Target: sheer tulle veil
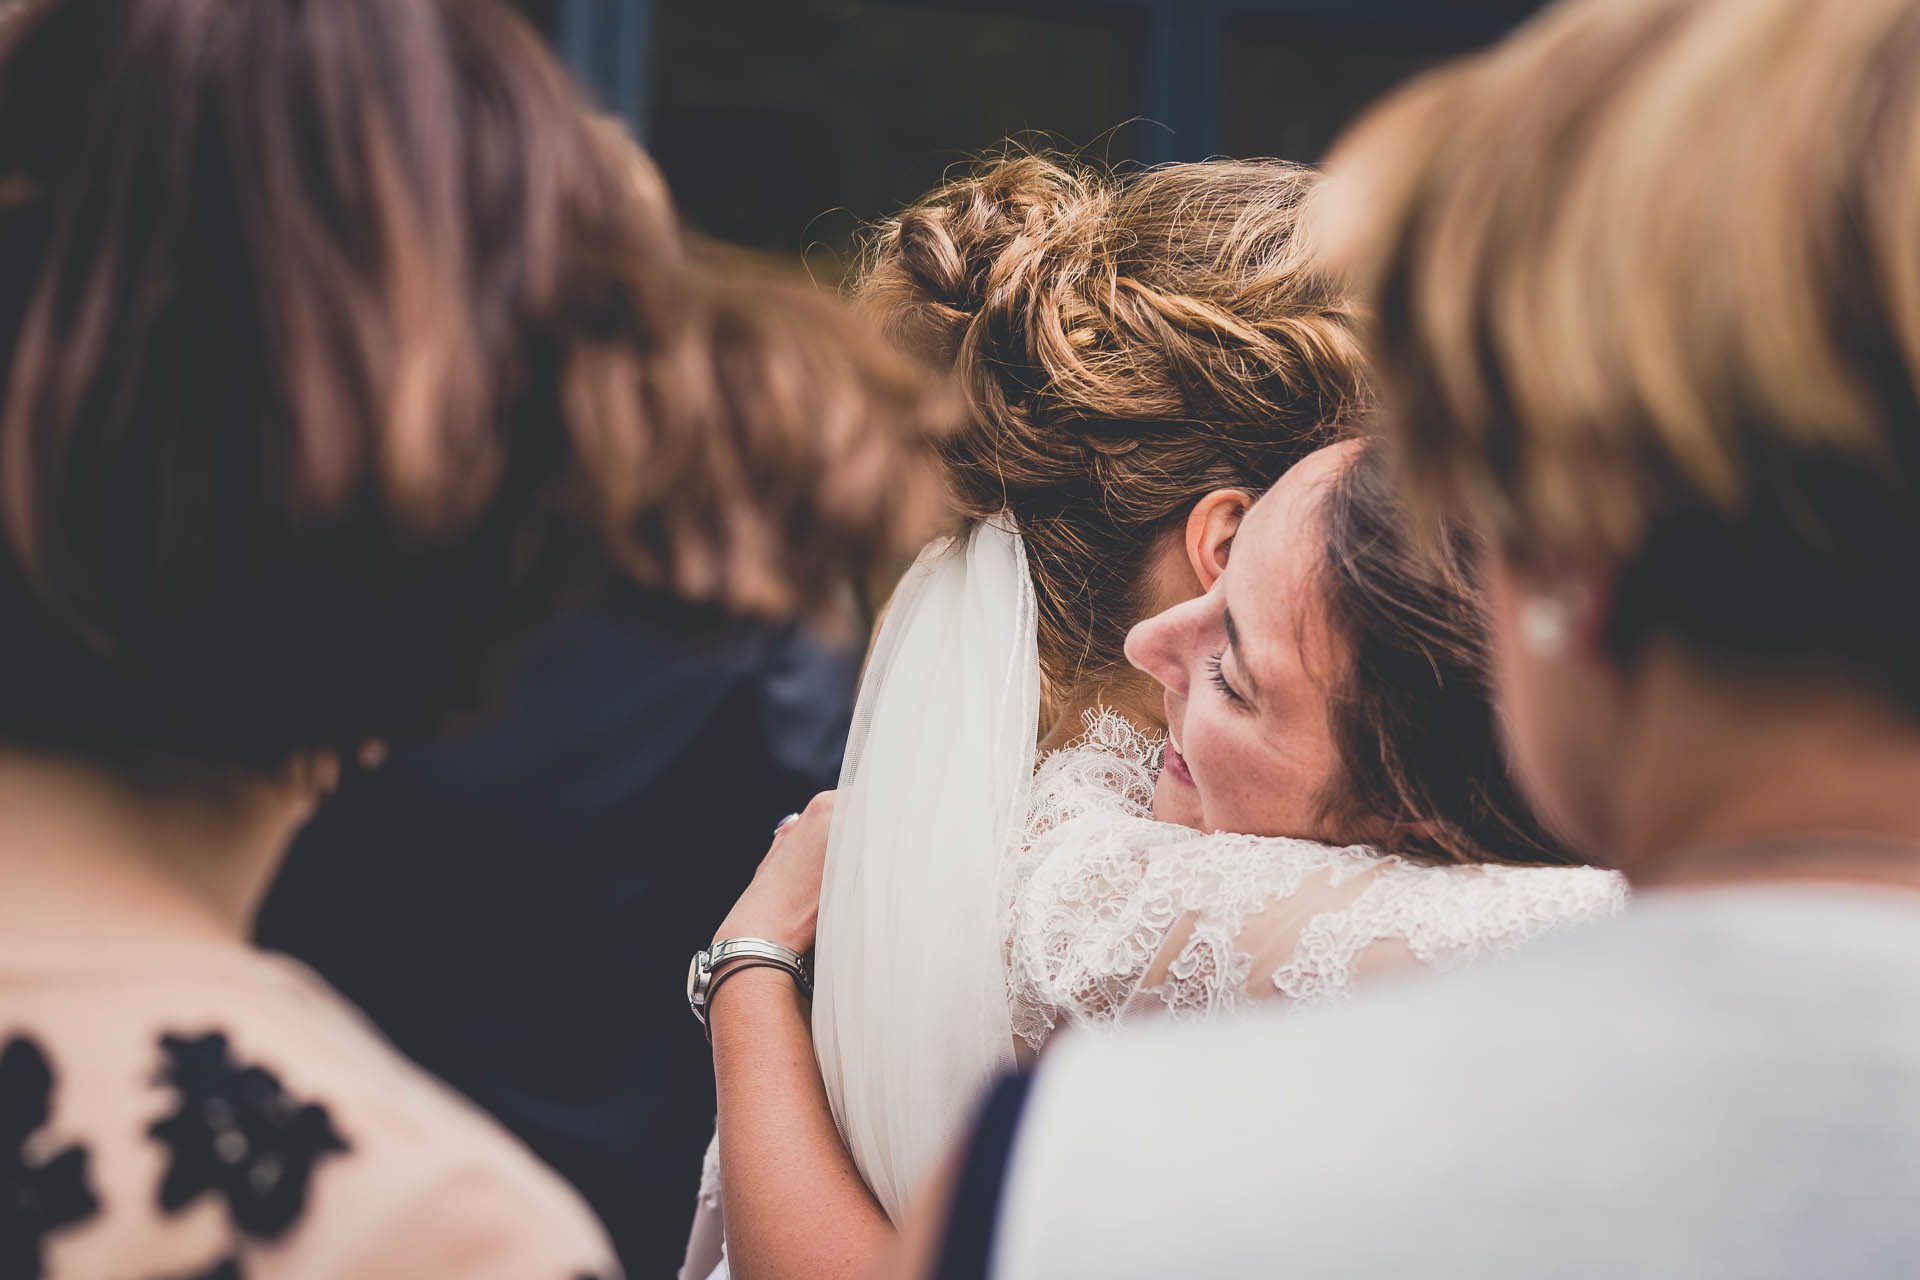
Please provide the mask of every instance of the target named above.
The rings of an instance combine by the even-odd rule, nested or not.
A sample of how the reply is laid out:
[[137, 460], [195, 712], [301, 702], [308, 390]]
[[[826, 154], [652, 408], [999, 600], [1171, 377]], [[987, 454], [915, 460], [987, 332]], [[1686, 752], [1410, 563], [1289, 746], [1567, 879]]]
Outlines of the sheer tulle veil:
[[863, 677], [837, 799], [820, 906], [813, 1027], [816, 1051], [834, 1116], [860, 1171], [889, 1215], [897, 1220], [910, 1195], [960, 1130], [979, 1089], [1013, 1057], [1013, 1033], [1007, 1000], [1000, 869], [1024, 819], [1035, 754], [1040, 695], [1034, 594], [1023, 545], [1009, 515], [926, 547], [895, 593]]

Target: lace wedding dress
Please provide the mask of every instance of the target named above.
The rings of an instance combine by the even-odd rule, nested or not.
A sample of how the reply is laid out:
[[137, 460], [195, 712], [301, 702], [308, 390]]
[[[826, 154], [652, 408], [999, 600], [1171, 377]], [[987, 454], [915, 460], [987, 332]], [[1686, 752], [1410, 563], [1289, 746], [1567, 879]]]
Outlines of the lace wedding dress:
[[1303, 840], [1202, 833], [1150, 819], [1160, 746], [1115, 714], [1093, 717], [1082, 740], [1040, 763], [1025, 837], [1011, 856], [1005, 886], [1009, 999], [1017, 1035], [1036, 1052], [1060, 1026], [1106, 1027], [1151, 1010], [1180, 1019], [1228, 1015], [1257, 998], [1303, 1007], [1345, 998], [1356, 980], [1416, 965], [1441, 971], [1486, 954], [1511, 950], [1557, 927], [1613, 913], [1625, 903], [1624, 880], [1597, 868], [1422, 864], [1356, 847], [1335, 848]]
[[[1415, 966], [1445, 970], [1481, 956], [1511, 950], [1555, 928], [1614, 913], [1625, 903], [1624, 881], [1614, 872], [1591, 868], [1426, 865], [1356, 847], [1334, 848], [1303, 840], [1206, 833], [1154, 821], [1150, 815], [1161, 746], [1116, 714], [1092, 716], [1081, 739], [1043, 759], [1033, 776], [1024, 831], [1002, 864], [1006, 997], [1015, 1034], [1026, 1051], [1038, 1052], [1061, 1027], [1104, 1029], [1149, 1014], [1189, 1019], [1228, 1015], [1258, 999], [1301, 1008], [1344, 998], [1357, 980]], [[715, 1145], [703, 1169], [695, 1242], [682, 1280], [725, 1274], [720, 1244], [720, 1175]], [[972, 1098], [951, 1099], [953, 1116], [963, 1116]]]

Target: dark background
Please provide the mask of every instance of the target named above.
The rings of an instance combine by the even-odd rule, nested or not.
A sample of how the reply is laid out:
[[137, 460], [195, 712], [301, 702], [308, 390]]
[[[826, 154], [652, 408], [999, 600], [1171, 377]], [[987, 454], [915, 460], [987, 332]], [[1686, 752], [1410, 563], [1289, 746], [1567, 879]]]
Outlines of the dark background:
[[1012, 139], [1144, 164], [1225, 154], [1316, 161], [1342, 126], [1380, 92], [1423, 67], [1496, 38], [1539, 6], [1537, 0], [869, 0], [522, 0], [605, 104], [627, 116], [660, 162], [691, 224], [710, 235], [786, 255], [802, 255], [823, 281], [841, 276], [856, 227], [893, 212], [937, 183], [948, 166]]

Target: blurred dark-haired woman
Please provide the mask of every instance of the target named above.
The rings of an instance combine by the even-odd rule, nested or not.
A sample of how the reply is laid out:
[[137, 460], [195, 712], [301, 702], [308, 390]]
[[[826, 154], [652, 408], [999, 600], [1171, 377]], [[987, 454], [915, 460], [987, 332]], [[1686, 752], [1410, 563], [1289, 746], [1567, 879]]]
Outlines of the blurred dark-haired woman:
[[603, 1236], [577, 1199], [502, 1132], [394, 1052], [314, 976], [249, 948], [250, 921], [290, 837], [324, 799], [342, 769], [472, 711], [514, 640], [611, 574], [713, 605], [780, 614], [821, 598], [919, 524], [926, 456], [945, 419], [944, 396], [835, 306], [791, 286], [737, 283], [687, 261], [666, 194], [629, 140], [595, 119], [522, 22], [492, 0], [52, 0], [25, 6], [0, 34], [0, 476], [0, 919], [0, 1276], [569, 1277], [613, 1272]]

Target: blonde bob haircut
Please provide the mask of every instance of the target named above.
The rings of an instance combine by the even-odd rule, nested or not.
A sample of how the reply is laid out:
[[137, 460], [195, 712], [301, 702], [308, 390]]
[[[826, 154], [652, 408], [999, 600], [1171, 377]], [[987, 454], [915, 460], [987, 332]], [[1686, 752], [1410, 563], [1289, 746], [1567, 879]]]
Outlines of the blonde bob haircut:
[[1368, 115], [1337, 147], [1310, 221], [1320, 249], [1349, 275], [1368, 319], [1382, 429], [1395, 441], [1415, 510], [1470, 515], [1519, 562], [1600, 564], [1615, 571], [1611, 637], [1623, 657], [1653, 635], [1674, 639], [1732, 663], [1862, 677], [1920, 711], [1920, 395], [1920, 0], [1576, 0], [1549, 10], [1501, 46], [1419, 80]]

